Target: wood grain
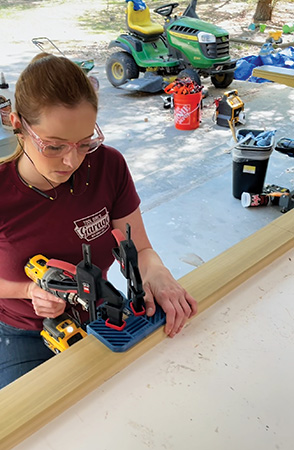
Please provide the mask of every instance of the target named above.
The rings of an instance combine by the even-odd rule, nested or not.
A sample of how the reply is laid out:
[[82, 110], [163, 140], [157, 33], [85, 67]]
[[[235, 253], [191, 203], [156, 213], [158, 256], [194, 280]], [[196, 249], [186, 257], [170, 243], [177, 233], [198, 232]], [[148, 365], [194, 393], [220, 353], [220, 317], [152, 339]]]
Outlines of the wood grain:
[[[0, 391], [0, 446], [1, 450], [11, 449], [106, 381], [166, 338], [162, 327], [128, 351], [123, 353], [115, 353], [111, 351], [92, 336], [85, 338], [66, 351], [56, 356], [20, 378]], [[260, 230], [180, 279], [179, 282], [197, 299], [199, 306], [199, 314], [260, 270], [265, 267], [294, 246], [294, 210], [291, 210]]]
[[294, 88], [294, 69], [279, 67], [266, 65], [258, 67], [254, 68], [252, 74], [253, 76], [258, 77], [272, 81], [277, 83], [286, 85]]

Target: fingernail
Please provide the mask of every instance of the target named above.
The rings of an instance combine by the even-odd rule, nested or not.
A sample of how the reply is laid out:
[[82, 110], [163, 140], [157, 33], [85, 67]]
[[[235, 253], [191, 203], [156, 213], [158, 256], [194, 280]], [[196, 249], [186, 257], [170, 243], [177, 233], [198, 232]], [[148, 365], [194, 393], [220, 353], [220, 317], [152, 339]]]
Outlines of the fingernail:
[[148, 316], [152, 315], [153, 311], [153, 309], [151, 308], [147, 308], [146, 315], [147, 313], [147, 317]]

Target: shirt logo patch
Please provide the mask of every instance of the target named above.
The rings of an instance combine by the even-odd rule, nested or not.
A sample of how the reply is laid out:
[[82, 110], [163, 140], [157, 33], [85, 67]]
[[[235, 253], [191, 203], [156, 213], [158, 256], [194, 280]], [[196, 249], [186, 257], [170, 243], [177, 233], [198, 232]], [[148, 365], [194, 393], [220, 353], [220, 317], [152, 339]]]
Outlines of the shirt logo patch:
[[105, 207], [98, 212], [84, 218], [74, 221], [75, 226], [74, 231], [76, 232], [80, 239], [85, 239], [86, 241], [90, 241], [99, 237], [105, 233], [110, 227], [110, 222], [109, 213]]

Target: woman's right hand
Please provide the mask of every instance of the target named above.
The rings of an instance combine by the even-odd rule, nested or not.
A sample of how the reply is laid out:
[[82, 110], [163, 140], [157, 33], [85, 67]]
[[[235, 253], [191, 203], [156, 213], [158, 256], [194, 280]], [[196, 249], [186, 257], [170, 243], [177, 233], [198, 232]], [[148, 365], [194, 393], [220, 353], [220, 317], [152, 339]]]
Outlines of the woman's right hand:
[[37, 316], [43, 317], [54, 318], [58, 316], [63, 313], [65, 309], [66, 303], [63, 299], [59, 298], [48, 292], [42, 289], [36, 284], [33, 282], [28, 285], [28, 298], [32, 299], [32, 304], [35, 312]]

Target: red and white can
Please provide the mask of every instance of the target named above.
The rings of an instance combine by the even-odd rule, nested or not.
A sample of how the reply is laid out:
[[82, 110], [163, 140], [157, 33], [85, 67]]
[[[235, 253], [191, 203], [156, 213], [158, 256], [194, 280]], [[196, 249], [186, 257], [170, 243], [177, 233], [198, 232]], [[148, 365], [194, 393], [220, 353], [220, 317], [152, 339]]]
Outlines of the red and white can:
[[243, 207], [265, 206], [267, 206], [270, 202], [270, 196], [266, 194], [257, 194], [245, 192], [243, 192], [241, 196], [241, 203]]

